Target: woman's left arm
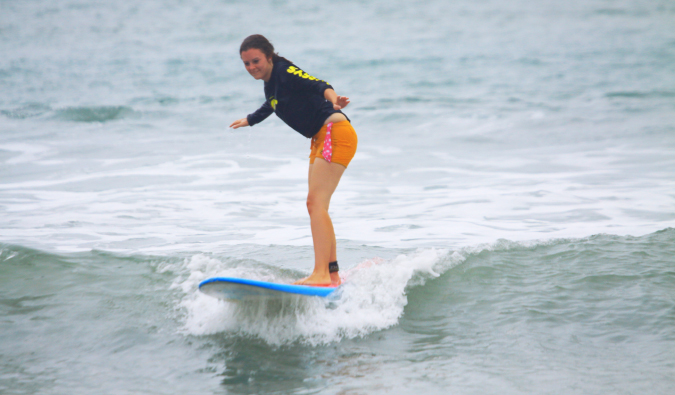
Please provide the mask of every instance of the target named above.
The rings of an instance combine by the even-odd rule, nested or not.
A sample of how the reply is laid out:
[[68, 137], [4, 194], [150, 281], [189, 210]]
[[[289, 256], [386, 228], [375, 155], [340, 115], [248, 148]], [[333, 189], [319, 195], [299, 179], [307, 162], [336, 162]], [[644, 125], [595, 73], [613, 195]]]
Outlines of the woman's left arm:
[[340, 110], [346, 107], [350, 102], [348, 97], [342, 96], [338, 96], [334, 90], [329, 88], [324, 91], [324, 95], [325, 99], [332, 103], [335, 110]]

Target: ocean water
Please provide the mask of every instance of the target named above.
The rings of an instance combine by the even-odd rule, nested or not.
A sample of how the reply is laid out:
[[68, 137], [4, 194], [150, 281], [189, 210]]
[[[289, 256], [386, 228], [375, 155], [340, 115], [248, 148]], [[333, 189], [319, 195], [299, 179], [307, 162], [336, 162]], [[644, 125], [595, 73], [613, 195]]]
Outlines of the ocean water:
[[[475, 1], [349, 1], [323, 4], [297, 1], [0, 1], [0, 394], [262, 394], [675, 394], [675, 3], [669, 0]], [[359, 136], [359, 149], [332, 200], [331, 211], [338, 240], [338, 257], [346, 282], [335, 299], [227, 303], [199, 293], [197, 284], [208, 277], [225, 275], [287, 282], [308, 274], [314, 261], [306, 202], [309, 142], [273, 116], [256, 127], [232, 130], [227, 125], [258, 108], [263, 101], [262, 84], [247, 75], [236, 52], [242, 39], [253, 33], [265, 34], [282, 54], [353, 101], [346, 109]]]

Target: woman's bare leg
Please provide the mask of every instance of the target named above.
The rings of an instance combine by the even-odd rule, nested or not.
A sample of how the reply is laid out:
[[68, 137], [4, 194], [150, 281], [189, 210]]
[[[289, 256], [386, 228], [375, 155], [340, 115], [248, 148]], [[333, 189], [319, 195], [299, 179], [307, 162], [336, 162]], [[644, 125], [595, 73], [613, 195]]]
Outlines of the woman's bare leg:
[[307, 202], [307, 206], [310, 217], [315, 256], [314, 270], [310, 276], [296, 282], [296, 284], [319, 285], [332, 284], [339, 284], [340, 280], [337, 273], [329, 274], [328, 263], [336, 260], [336, 239], [331, 219], [328, 213], [331, 198], [346, 168], [342, 165], [335, 163], [330, 163], [321, 158], [316, 158], [314, 164], [310, 165], [308, 178], [309, 188]]

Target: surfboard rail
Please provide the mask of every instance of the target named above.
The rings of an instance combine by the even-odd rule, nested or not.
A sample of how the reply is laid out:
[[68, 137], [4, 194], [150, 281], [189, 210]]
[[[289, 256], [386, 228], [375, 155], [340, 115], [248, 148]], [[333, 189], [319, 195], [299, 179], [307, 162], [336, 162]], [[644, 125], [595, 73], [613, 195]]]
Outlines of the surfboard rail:
[[323, 287], [277, 283], [248, 279], [228, 277], [214, 277], [202, 281], [199, 285], [199, 290], [208, 295], [218, 298], [228, 300], [241, 300], [246, 298], [277, 297], [285, 294], [311, 296], [326, 297], [335, 291], [338, 287]]

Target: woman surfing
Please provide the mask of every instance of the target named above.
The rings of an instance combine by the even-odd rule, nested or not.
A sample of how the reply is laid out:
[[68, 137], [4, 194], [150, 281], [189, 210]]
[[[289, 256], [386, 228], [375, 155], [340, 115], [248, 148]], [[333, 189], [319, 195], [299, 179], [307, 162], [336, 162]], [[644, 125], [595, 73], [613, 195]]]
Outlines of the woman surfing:
[[252, 126], [263, 121], [273, 112], [289, 126], [304, 136], [311, 139], [309, 162], [307, 207], [310, 218], [315, 257], [314, 268], [311, 275], [296, 282], [295, 284], [318, 286], [338, 286], [341, 282], [336, 252], [336, 240], [333, 225], [328, 212], [331, 197], [336, 189], [342, 175], [356, 152], [357, 144], [357, 135], [348, 118], [341, 110], [349, 104], [349, 98], [342, 96], [338, 96], [332, 86], [327, 82], [310, 75], [288, 60], [275, 53], [272, 45], [263, 35], [251, 35], [244, 40], [240, 47], [240, 56], [247, 71], [256, 79], [264, 81], [265, 101], [260, 108], [253, 113], [232, 123], [230, 127], [235, 129], [246, 126]]

